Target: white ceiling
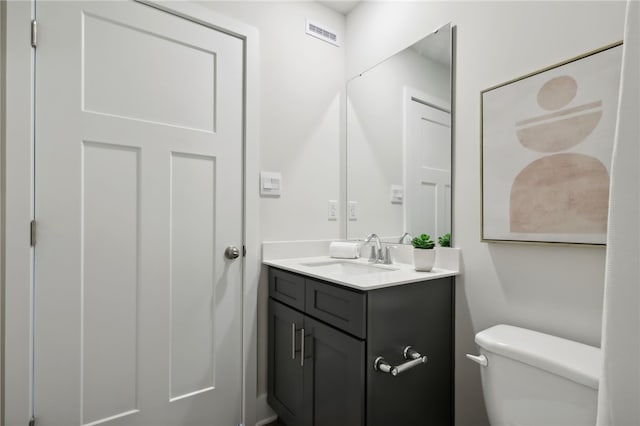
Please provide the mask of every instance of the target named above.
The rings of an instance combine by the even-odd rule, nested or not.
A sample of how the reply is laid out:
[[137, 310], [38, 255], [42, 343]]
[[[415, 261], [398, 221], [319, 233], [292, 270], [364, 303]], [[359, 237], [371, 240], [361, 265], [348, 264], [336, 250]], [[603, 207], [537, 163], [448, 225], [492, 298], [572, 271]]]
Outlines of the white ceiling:
[[318, 2], [335, 11], [344, 15], [347, 15], [361, 0], [327, 0], [321, 1], [319, 0]]

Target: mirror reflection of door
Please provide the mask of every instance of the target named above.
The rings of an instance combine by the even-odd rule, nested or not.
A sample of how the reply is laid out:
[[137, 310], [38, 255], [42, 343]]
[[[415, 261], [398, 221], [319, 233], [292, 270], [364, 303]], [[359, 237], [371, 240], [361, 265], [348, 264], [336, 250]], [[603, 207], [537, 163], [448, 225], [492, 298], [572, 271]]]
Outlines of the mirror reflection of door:
[[450, 165], [451, 151], [451, 125], [450, 112], [445, 102], [433, 99], [410, 88], [405, 89], [404, 123], [405, 201], [411, 208], [405, 209], [405, 221], [406, 231], [415, 236], [426, 233], [435, 238], [451, 231], [451, 169]]

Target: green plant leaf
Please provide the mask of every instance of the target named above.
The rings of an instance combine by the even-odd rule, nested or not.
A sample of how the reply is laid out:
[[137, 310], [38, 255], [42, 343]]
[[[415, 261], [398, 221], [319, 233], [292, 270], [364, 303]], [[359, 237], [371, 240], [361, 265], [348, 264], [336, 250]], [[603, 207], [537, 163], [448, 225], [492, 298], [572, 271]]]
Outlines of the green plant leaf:
[[438, 238], [438, 242], [441, 247], [451, 247], [451, 234], [449, 233], [447, 233]]
[[435, 245], [435, 242], [431, 240], [431, 239], [430, 235], [426, 234], [422, 234], [418, 237], [416, 237], [412, 240], [412, 244], [414, 248], [421, 249], [433, 249]]

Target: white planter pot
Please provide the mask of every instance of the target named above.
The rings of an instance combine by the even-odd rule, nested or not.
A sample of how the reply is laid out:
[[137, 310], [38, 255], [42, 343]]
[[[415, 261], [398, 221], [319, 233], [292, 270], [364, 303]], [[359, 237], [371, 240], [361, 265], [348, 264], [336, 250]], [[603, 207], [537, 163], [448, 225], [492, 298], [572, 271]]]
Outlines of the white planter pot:
[[435, 262], [436, 250], [432, 249], [418, 249], [414, 248], [413, 253], [414, 262], [414, 266], [416, 271], [423, 271], [428, 272], [432, 269]]
[[461, 253], [459, 248], [447, 247], [436, 247], [436, 256], [437, 264], [439, 269], [445, 269], [455, 271], [460, 271], [460, 257]]

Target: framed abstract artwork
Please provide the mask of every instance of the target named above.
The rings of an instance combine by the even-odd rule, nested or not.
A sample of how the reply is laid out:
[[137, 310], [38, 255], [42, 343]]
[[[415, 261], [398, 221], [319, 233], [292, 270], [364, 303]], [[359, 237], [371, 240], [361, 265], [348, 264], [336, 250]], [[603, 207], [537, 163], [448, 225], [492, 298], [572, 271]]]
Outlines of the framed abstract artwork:
[[606, 244], [610, 172], [617, 113], [622, 51], [621, 42], [482, 91], [481, 96], [481, 135], [482, 241], [573, 243], [578, 244]]

